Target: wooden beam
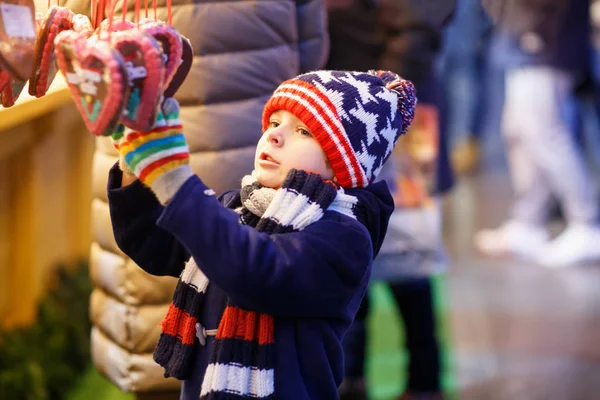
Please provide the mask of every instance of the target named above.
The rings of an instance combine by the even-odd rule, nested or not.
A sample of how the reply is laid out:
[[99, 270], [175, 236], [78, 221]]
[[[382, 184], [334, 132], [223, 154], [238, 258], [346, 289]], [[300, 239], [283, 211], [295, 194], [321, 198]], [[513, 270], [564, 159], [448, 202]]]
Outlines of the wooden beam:
[[72, 101], [70, 92], [62, 75], [58, 73], [46, 95], [40, 98], [36, 98], [28, 94], [28, 85], [25, 86], [21, 95], [13, 107], [5, 108], [0, 106], [0, 137], [10, 128], [25, 123], [59, 108]]

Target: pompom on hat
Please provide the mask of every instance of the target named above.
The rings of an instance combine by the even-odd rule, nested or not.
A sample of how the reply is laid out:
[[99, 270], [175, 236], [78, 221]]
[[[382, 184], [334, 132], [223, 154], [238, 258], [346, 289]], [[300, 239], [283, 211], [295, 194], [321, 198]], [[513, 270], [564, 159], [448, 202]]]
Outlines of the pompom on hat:
[[404, 134], [412, 122], [417, 99], [414, 85], [391, 71], [370, 71], [366, 72], [328, 71], [316, 71], [300, 75], [284, 82], [278, 87], [266, 104], [263, 113], [263, 131], [267, 130], [271, 114], [278, 110], [286, 110], [298, 117], [310, 130], [323, 149], [331, 165], [338, 184], [343, 187], [364, 187], [373, 182], [391, 153], [400, 135]]

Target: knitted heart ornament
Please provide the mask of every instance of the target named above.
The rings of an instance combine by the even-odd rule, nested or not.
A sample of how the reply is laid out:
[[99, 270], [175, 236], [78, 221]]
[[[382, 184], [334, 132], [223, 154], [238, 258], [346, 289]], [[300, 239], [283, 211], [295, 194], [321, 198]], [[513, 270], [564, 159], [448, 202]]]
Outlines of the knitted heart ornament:
[[0, 4], [0, 64], [12, 75], [23, 80], [28, 80], [32, 70], [36, 37], [36, 30], [34, 14], [35, 7], [33, 0], [3, 0]]
[[72, 29], [77, 32], [83, 34], [88, 37], [92, 35], [94, 31], [94, 29], [89, 18], [87, 16], [79, 14], [73, 15], [72, 22], [73, 26]]
[[26, 85], [26, 82], [21, 80], [12, 80], [10, 84], [5, 87], [0, 93], [0, 101], [3, 107], [8, 108], [13, 106]]
[[29, 90], [29, 94], [38, 98], [44, 96], [57, 73], [57, 69], [55, 61], [54, 42], [57, 35], [62, 31], [72, 28], [73, 12], [64, 7], [51, 6], [40, 26], [37, 37], [34, 56], [33, 69], [30, 79]]
[[127, 99], [122, 122], [126, 126], [137, 131], [145, 131], [151, 128], [156, 118], [159, 103], [163, 93], [165, 67], [159, 45], [155, 39], [137, 30], [128, 30], [111, 33], [111, 44], [123, 57], [129, 80], [130, 93]]
[[4, 90], [5, 87], [9, 86], [12, 80], [12, 76], [8, 72], [1, 68], [0, 69], [0, 91]]
[[156, 21], [148, 19], [143, 19], [140, 23], [139, 29], [143, 32], [154, 37], [161, 46], [165, 65], [165, 74], [164, 85], [166, 86], [170, 84], [180, 65], [182, 59], [183, 47], [181, 35], [173, 28], [167, 24], [161, 21]]
[[99, 28], [101, 32], [105, 32], [112, 31], [110, 32], [119, 31], [123, 31], [133, 29], [136, 27], [136, 24], [128, 20], [124, 19], [120, 17], [113, 17], [112, 20], [108, 18], [102, 21]]
[[182, 53], [181, 62], [177, 70], [170, 83], [165, 91], [164, 96], [166, 98], [173, 97], [180, 87], [185, 80], [188, 74], [191, 69], [193, 58], [193, 49], [189, 40], [182, 36], [182, 45], [183, 49]]
[[106, 42], [93, 37], [88, 39], [83, 34], [72, 31], [62, 31], [56, 39], [56, 55], [59, 68], [65, 77], [76, 106], [81, 114], [87, 127], [93, 134], [98, 136], [102, 135], [107, 136], [112, 133], [119, 121], [124, 109], [129, 90], [129, 85], [126, 68], [121, 55]]

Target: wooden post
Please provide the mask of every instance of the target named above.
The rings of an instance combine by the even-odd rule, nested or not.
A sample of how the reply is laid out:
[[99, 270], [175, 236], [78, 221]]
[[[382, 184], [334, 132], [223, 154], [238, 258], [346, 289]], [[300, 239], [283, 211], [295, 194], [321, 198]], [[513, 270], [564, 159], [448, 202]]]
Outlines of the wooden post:
[[[21, 146], [12, 153], [4, 156], [2, 160], [5, 180], [0, 182], [0, 192], [4, 192], [7, 201], [3, 203], [0, 214], [4, 214], [4, 231], [8, 238], [8, 252], [3, 256], [7, 261], [0, 266], [5, 281], [4, 306], [4, 317], [1, 322], [6, 327], [29, 324], [35, 319], [35, 310], [41, 281], [37, 277], [34, 268], [34, 239], [31, 234], [35, 218], [33, 207], [33, 188], [31, 184], [32, 168], [32, 152], [30, 146]], [[9, 135], [19, 135], [16, 128], [13, 132], [8, 132], [2, 141], [7, 143]], [[26, 134], [30, 128], [24, 126], [20, 131]]]
[[49, 286], [53, 269], [59, 265], [74, 265], [76, 261], [88, 258], [90, 240], [91, 166], [94, 139], [86, 129], [72, 102], [63, 80], [57, 78], [47, 95], [38, 100], [24, 94], [13, 107], [6, 109], [0, 108], [0, 327], [8, 328], [30, 324], [35, 319], [38, 302]]

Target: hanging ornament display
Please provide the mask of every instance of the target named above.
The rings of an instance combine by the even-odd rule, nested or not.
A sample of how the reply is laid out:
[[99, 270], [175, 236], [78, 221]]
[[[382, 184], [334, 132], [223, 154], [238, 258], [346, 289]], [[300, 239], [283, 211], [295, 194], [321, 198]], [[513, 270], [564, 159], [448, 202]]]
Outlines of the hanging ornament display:
[[[1, 89], [0, 92], [0, 102], [3, 107], [7, 108], [13, 106], [25, 87], [27, 82], [17, 77], [12, 76], [6, 72], [7, 75], [10, 76], [10, 83], [4, 86], [0, 84]], [[35, 15], [36, 30], [40, 30], [39, 29], [45, 17], [44, 13], [36, 12]]]
[[129, 89], [129, 94], [123, 114], [122, 123], [132, 129], [139, 131], [144, 131], [150, 129], [155, 121], [160, 101], [162, 97], [165, 75], [165, 64], [162, 57], [160, 46], [154, 38], [134, 29], [112, 33], [111, 44], [115, 50], [119, 52], [123, 58], [127, 74]]
[[35, 15], [35, 9], [33, 0], [2, 0], [0, 3], [0, 66], [14, 77], [19, 78], [25, 81], [29, 78], [32, 68], [36, 38]]
[[[135, 0], [134, 22], [127, 19], [128, 0], [91, 0], [91, 18], [74, 13], [67, 8], [49, 4], [47, 13], [34, 13], [33, 0], [0, 0], [0, 101], [4, 107], [11, 107], [29, 80], [29, 94], [40, 98], [46, 94], [58, 71], [62, 73], [75, 104], [89, 130], [96, 135], [110, 135], [119, 123], [139, 131], [150, 130], [163, 99], [174, 96], [191, 69], [193, 54], [191, 43], [172, 27], [172, 1], [167, 0], [168, 22], [157, 20], [157, 0], [153, 0], [154, 18], [148, 17], [148, 0], [144, 2], [145, 18], [141, 17], [141, 1]], [[114, 16], [119, 2], [122, 16]]]
[[58, 65], [65, 78], [76, 106], [89, 130], [96, 135], [110, 135], [120, 120], [129, 92], [129, 85], [127, 71], [122, 57], [108, 42], [93, 36], [89, 38], [76, 31], [64, 31], [59, 34], [56, 41], [56, 52]]
[[180, 34], [173, 28], [167, 24], [161, 21], [157, 21], [148, 19], [145, 19], [140, 22], [140, 31], [154, 38], [160, 45], [164, 63], [165, 65], [165, 78], [164, 82], [165, 88], [169, 85], [172, 79], [181, 63], [183, 48], [182, 40]]
[[66, 8], [57, 6], [50, 6], [38, 30], [35, 48], [32, 74], [29, 79], [29, 94], [38, 98], [45, 95], [57, 72], [55, 60], [54, 43], [56, 36], [62, 31], [73, 28], [73, 19], [74, 13], [70, 10]]
[[191, 69], [193, 60], [193, 50], [190, 40], [182, 36], [181, 35], [182, 43], [182, 51], [181, 62], [174, 75], [164, 93], [165, 98], [173, 97], [185, 80]]

